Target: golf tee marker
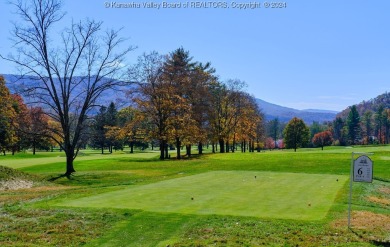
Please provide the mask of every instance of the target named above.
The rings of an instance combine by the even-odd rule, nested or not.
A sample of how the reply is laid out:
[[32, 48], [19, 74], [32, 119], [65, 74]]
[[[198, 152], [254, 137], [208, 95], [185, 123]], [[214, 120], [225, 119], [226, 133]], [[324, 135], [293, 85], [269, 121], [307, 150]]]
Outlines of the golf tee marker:
[[[373, 153], [362, 153], [352, 152], [351, 160], [350, 179], [349, 201], [348, 212], [348, 228], [352, 227], [351, 226], [351, 210], [352, 192], [353, 182], [367, 182], [371, 183], [373, 179], [373, 164], [372, 160], [366, 155], [373, 155]], [[354, 158], [355, 154], [360, 155], [356, 160]]]

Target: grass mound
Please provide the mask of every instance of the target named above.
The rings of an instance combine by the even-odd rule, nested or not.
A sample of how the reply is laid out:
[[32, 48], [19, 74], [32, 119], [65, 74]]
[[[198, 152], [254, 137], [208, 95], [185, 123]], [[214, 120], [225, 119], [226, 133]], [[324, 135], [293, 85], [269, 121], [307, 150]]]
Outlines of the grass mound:
[[3, 166], [0, 166], [0, 190], [14, 190], [19, 189], [30, 188], [34, 186], [36, 184], [40, 184], [41, 182], [39, 178], [35, 176], [28, 174], [24, 172], [7, 167]]

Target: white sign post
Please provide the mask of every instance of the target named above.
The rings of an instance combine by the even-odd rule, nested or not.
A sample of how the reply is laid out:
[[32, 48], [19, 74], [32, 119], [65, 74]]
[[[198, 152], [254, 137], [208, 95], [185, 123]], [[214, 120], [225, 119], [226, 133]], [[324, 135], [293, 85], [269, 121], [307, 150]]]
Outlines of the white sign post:
[[[351, 210], [352, 190], [352, 186], [353, 182], [367, 182], [371, 183], [373, 178], [373, 164], [372, 160], [366, 155], [371, 155], [374, 153], [360, 153], [352, 152], [351, 162], [350, 181], [349, 207], [348, 208], [348, 228], [350, 228], [351, 218]], [[357, 154], [362, 154], [355, 161], [354, 159], [354, 155]]]

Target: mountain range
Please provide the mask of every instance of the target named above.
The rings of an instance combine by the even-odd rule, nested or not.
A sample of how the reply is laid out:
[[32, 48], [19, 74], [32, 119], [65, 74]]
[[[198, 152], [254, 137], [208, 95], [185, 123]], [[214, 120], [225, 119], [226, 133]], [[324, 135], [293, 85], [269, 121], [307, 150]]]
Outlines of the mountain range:
[[277, 118], [282, 122], [287, 122], [293, 118], [293, 117], [297, 117], [303, 119], [305, 123], [310, 125], [314, 122], [318, 122], [321, 123], [325, 121], [333, 121], [335, 118], [338, 112], [334, 111], [326, 110], [311, 109], [303, 110], [299, 110], [278, 105], [270, 103], [260, 99], [255, 99], [260, 108], [263, 112], [267, 121]]
[[[267, 121], [277, 118], [281, 122], [287, 122], [294, 117], [300, 118], [304, 120], [306, 124], [311, 124], [315, 121], [321, 123], [325, 121], [333, 121], [335, 118], [338, 112], [326, 110], [309, 109], [305, 110], [299, 110], [278, 105], [267, 102], [261, 99], [256, 99], [257, 104], [264, 114]], [[4, 74], [5, 79], [8, 87], [10, 88], [11, 92], [15, 93], [16, 89], [15, 84], [11, 85], [11, 81], [16, 81], [17, 77], [16, 75]], [[123, 98], [118, 95], [117, 91], [113, 97], [113, 93], [108, 93], [104, 96], [107, 100], [103, 99], [102, 101], [110, 102], [115, 98]]]

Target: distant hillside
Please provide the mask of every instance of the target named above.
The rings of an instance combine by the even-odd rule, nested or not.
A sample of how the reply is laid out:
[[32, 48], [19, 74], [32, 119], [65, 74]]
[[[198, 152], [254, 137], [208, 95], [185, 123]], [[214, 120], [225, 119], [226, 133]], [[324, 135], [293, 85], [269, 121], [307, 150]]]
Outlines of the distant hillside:
[[316, 109], [301, 110], [285, 107], [270, 103], [260, 99], [256, 99], [257, 103], [262, 110], [265, 115], [266, 120], [271, 120], [277, 118], [282, 122], [287, 122], [293, 118], [293, 117], [297, 117], [303, 119], [305, 123], [310, 125], [315, 121], [321, 123], [325, 121], [332, 121], [335, 119], [337, 112], [333, 111], [325, 110], [314, 110]]
[[[361, 117], [366, 111], [371, 110], [372, 112], [376, 112], [378, 110], [379, 106], [383, 105], [384, 107], [389, 109], [390, 107], [390, 93], [386, 92], [386, 93], [380, 95], [375, 98], [371, 99], [367, 101], [364, 101], [358, 104], [356, 104], [357, 109]], [[344, 110], [337, 114], [337, 117], [346, 118], [347, 118], [348, 115], [350, 111], [350, 107], [348, 107], [348, 108]]]
[[[126, 101], [126, 91], [128, 90], [121, 88], [120, 90], [116, 89], [109, 89], [102, 94], [101, 97], [98, 102], [95, 103], [98, 105], [107, 105], [111, 102], [113, 102], [118, 106], [116, 107], [121, 108], [127, 106], [128, 104]], [[6, 83], [7, 87], [10, 89], [11, 93], [19, 93], [24, 90], [23, 89], [24, 85], [34, 85], [36, 80], [39, 80], [38, 77], [32, 77], [20, 79], [17, 75], [7, 74], [1, 74], [4, 76]], [[96, 113], [97, 109], [94, 109], [90, 112], [95, 113]], [[130, 86], [127, 89], [128, 89], [132, 86]]]

